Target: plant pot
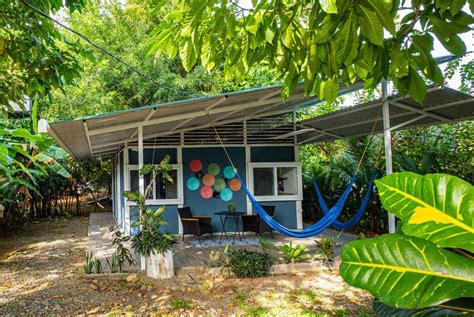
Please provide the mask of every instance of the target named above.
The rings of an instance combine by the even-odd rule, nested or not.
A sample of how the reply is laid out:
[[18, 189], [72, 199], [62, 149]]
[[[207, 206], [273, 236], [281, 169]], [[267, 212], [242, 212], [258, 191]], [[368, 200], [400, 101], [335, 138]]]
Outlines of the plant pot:
[[152, 254], [146, 257], [146, 266], [147, 276], [152, 278], [159, 279], [163, 279], [170, 278], [174, 276], [174, 263], [173, 254], [171, 250], [169, 250], [164, 253], [160, 253]]

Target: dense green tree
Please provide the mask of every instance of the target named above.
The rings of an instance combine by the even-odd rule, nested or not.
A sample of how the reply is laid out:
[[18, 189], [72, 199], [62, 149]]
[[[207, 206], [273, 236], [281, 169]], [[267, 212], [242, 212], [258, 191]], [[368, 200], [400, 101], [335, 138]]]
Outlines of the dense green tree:
[[48, 96], [53, 88], [61, 89], [70, 84], [80, 75], [81, 68], [75, 57], [79, 54], [86, 55], [91, 53], [82, 46], [80, 42], [67, 40], [51, 21], [33, 9], [31, 5], [47, 15], [53, 15], [64, 9], [74, 12], [79, 11], [85, 4], [85, 0], [70, 0], [66, 1], [46, 0], [0, 0], [0, 112], [4, 114], [11, 109], [11, 103], [23, 104], [26, 95], [32, 98]]
[[[458, 34], [469, 31], [473, 21], [472, 16], [462, 10], [467, 1], [436, 1], [420, 0], [408, 2], [399, 0], [387, 1], [368, 0], [360, 1], [341, 0], [269, 1], [253, 0], [251, 8], [243, 8], [237, 1], [197, 0], [178, 0], [173, 2], [159, 1], [156, 6], [165, 17], [158, 27], [154, 47], [158, 54], [165, 53], [171, 58], [179, 56], [186, 70], [190, 71], [198, 64], [202, 64], [208, 71], [224, 65], [224, 78], [242, 80], [251, 67], [264, 61], [272, 68], [277, 70], [284, 82], [283, 97], [289, 96], [299, 81], [304, 80], [305, 90], [308, 95], [317, 95], [329, 101], [335, 101], [340, 82], [348, 85], [362, 79], [368, 88], [373, 88], [384, 78], [393, 80], [398, 91], [403, 94], [407, 93], [420, 103], [426, 95], [426, 87], [423, 77], [442, 84], [444, 76], [432, 57], [434, 37], [438, 39], [448, 51], [458, 56], [466, 53], [466, 47]], [[471, 13], [474, 5], [470, 0]]]
[[[128, 67], [99, 51], [94, 52], [96, 58], [91, 60], [80, 56], [79, 61], [84, 69], [82, 78], [78, 81], [76, 86], [71, 86], [63, 90], [54, 90], [52, 103], [48, 100], [43, 100], [41, 110], [41, 116], [50, 120], [58, 120], [67, 119], [158, 103], [190, 98], [197, 94], [209, 94], [219, 92], [221, 88], [217, 76], [210, 74], [202, 68], [196, 68], [189, 74], [183, 69], [179, 61], [166, 58], [156, 58], [148, 52], [151, 44], [152, 32], [159, 21], [153, 14], [147, 2], [135, 1], [128, 1], [124, 5], [121, 1], [95, 2], [88, 5], [82, 12], [72, 14], [67, 20], [70, 26], [86, 36], [95, 43], [108, 50], [145, 74], [145, 78]], [[64, 36], [74, 36], [63, 30]]]

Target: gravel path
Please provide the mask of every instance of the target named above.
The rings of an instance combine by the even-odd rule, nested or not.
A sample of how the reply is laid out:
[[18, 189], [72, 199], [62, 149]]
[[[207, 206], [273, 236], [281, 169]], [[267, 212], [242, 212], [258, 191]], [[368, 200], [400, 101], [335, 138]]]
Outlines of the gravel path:
[[241, 280], [236, 278], [222, 277], [198, 276], [175, 278], [163, 281], [157, 281], [146, 278], [143, 274], [134, 275], [126, 281], [92, 280], [84, 277], [82, 270], [83, 256], [87, 246], [87, 236], [88, 218], [62, 218], [46, 220], [31, 224], [19, 231], [11, 232], [0, 232], [0, 315], [65, 315], [123, 313], [153, 313], [196, 316], [203, 315], [219, 316], [236, 315], [266, 315], [277, 316], [326, 314], [331, 315], [364, 315], [371, 314], [370, 304], [371, 298], [367, 293], [350, 287], [342, 281], [336, 271], [324, 270], [312, 273], [272, 276], [266, 278]]

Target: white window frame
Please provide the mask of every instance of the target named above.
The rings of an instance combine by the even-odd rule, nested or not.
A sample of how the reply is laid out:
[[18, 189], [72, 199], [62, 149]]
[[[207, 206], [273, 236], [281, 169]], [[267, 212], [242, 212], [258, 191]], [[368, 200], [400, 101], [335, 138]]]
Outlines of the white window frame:
[[[172, 164], [172, 169], [177, 170], [177, 190], [178, 198], [174, 199], [147, 199], [146, 202], [147, 205], [178, 205], [184, 203], [183, 182], [183, 164]], [[138, 171], [138, 165], [135, 164], [131, 165], [126, 165], [126, 174], [127, 176], [125, 184], [125, 191], [130, 191], [130, 171], [134, 171], [134, 170]], [[135, 206], [135, 203], [129, 201], [125, 198], [127, 206]]]
[[[302, 171], [300, 162], [260, 162], [256, 163], [248, 163], [249, 185], [249, 189], [250, 191], [257, 201], [301, 201], [303, 198]], [[274, 191], [275, 195], [259, 196], [254, 195], [254, 168], [273, 168], [274, 186]], [[298, 195], [278, 195], [277, 168], [283, 168], [286, 167], [296, 167], [297, 171], [297, 187]]]

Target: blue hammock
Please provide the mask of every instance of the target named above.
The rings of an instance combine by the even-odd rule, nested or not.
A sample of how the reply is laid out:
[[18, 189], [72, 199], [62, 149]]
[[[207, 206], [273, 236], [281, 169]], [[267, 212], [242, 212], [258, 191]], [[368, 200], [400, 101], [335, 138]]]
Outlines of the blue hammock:
[[256, 200], [254, 196], [250, 192], [246, 185], [242, 180], [238, 172], [236, 175], [240, 181], [245, 192], [259, 216], [274, 230], [285, 235], [298, 238], [305, 238], [314, 236], [321, 233], [335, 221], [340, 214], [349, 195], [352, 189], [352, 186], [355, 180], [355, 174], [354, 176], [341, 196], [334, 206], [325, 213], [323, 217], [316, 223], [310, 226], [300, 230], [289, 229], [280, 224], [267, 213]]
[[[353, 227], [359, 222], [363, 215], [368, 204], [374, 183], [375, 178], [376, 174], [376, 170], [374, 167], [371, 177], [368, 188], [361, 205], [355, 215], [351, 219], [346, 222], [342, 222], [336, 219], [332, 224], [335, 228], [343, 230], [344, 229], [348, 229]], [[323, 215], [326, 215], [330, 210], [325, 201], [321, 193], [318, 185], [315, 178], [313, 176], [313, 182], [318, 199], [319, 204], [321, 208]]]

